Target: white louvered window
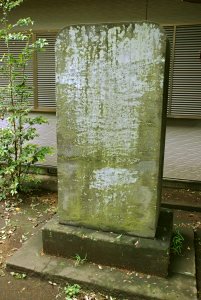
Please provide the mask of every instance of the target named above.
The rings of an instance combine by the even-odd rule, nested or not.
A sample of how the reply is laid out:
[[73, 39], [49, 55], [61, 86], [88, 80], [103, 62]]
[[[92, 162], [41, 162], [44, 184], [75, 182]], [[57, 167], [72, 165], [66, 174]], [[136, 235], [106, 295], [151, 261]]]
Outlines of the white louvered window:
[[200, 55], [201, 51], [201, 25], [190, 25], [186, 26], [177, 26], [176, 29], [175, 45], [174, 62], [172, 79], [173, 81], [172, 91], [171, 112], [171, 116], [196, 117], [201, 117], [201, 59]]
[[56, 108], [55, 95], [55, 45], [56, 35], [55, 33], [53, 34], [38, 34], [37, 33], [36, 38], [45, 38], [49, 44], [45, 47], [45, 51], [39, 52], [37, 55], [37, 102], [38, 108], [47, 108], [54, 109]]

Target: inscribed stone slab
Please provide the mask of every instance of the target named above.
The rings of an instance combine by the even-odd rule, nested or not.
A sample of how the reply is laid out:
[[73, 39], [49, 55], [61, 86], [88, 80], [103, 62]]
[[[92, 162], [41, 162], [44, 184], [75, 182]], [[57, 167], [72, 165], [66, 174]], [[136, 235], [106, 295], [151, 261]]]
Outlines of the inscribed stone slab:
[[57, 131], [58, 139], [59, 215], [61, 223], [69, 224], [97, 229], [147, 237], [154, 237], [157, 224], [160, 198], [161, 180], [161, 171], [164, 133], [162, 129], [162, 118], [164, 106], [163, 96], [166, 49], [166, 37], [162, 29], [156, 24], [144, 22], [140, 23], [95, 25], [79, 25], [67, 27], [61, 31], [57, 39], [56, 48], [57, 109], [58, 121]]

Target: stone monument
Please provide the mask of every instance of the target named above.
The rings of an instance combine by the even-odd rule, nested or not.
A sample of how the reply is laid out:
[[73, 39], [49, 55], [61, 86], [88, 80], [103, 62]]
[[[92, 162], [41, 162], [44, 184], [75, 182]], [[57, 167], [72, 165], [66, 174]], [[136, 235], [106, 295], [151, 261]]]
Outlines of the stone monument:
[[[58, 137], [58, 169], [59, 207], [58, 212], [45, 226], [37, 235], [33, 237], [7, 261], [7, 269], [39, 275], [53, 282], [77, 283], [92, 290], [106, 291], [117, 299], [160, 299], [167, 300], [180, 299], [184, 300], [197, 299], [193, 231], [184, 233], [184, 254], [173, 258], [169, 267], [170, 245], [172, 233], [172, 213], [160, 208], [164, 140], [165, 100], [167, 93], [167, 42], [163, 30], [156, 24], [143, 22], [139, 23], [119, 24], [80, 25], [70, 26], [62, 30], [58, 36], [56, 44], [56, 53]], [[168, 269], [172, 275], [165, 278], [168, 274]]]
[[166, 69], [167, 43], [165, 33], [157, 24], [143, 22], [138, 23], [87, 25], [80, 25], [70, 26], [62, 30], [58, 36], [56, 44], [57, 115], [58, 119], [57, 131], [58, 139], [58, 176], [59, 202], [58, 217], [43, 229], [43, 245], [45, 253], [71, 257], [77, 253], [90, 261], [120, 267], [124, 267], [163, 276], [167, 276], [172, 215], [163, 211], [160, 217], [161, 182], [164, 146], [164, 113], [166, 106], [167, 84], [165, 75]]

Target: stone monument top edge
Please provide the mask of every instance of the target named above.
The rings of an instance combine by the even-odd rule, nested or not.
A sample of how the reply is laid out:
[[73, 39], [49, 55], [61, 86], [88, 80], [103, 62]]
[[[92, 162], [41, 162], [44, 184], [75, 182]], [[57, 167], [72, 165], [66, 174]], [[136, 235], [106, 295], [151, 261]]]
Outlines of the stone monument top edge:
[[63, 31], [67, 30], [72, 27], [77, 28], [75, 27], [79, 27], [86, 26], [84, 27], [101, 26], [106, 26], [111, 27], [127, 25], [135, 25], [146, 24], [153, 25], [156, 27], [158, 27], [162, 33], [166, 34], [164, 29], [162, 25], [156, 22], [145, 20], [141, 20], [143, 21], [127, 21], [115, 22], [111, 22], [93, 23], [80, 23], [74, 24], [76, 23], [70, 24], [69, 24], [58, 31], [57, 35], [57, 39], [61, 33], [62, 34]]

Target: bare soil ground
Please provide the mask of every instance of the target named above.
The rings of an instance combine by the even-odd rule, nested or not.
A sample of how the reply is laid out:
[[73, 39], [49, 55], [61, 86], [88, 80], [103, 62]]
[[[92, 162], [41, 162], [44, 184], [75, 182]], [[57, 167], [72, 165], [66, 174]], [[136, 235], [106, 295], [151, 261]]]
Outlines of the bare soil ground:
[[[23, 243], [33, 235], [56, 213], [57, 207], [57, 192], [38, 191], [27, 195], [21, 195], [17, 201], [9, 200], [0, 202], [0, 291], [1, 289], [0, 300], [37, 300], [67, 299], [64, 290], [64, 286], [53, 282], [49, 282], [36, 278], [29, 277], [19, 278], [27, 275], [10, 274], [5, 268], [6, 259], [21, 247]], [[201, 206], [201, 192], [188, 190], [181, 190], [166, 188], [163, 189], [163, 199], [166, 200], [170, 199], [179, 202], [184, 200]], [[201, 213], [197, 212], [189, 212], [176, 210], [174, 216], [174, 221], [177, 226], [190, 226], [196, 231], [201, 232]], [[91, 292], [82, 291], [75, 299], [92, 300], [101, 300], [106, 299], [115, 300], [109, 295], [104, 295]], [[197, 254], [197, 260], [201, 268], [201, 242], [197, 237], [197, 245], [198, 249]], [[201, 282], [201, 276], [197, 280]]]
[[[58, 299], [62, 300], [67, 298], [64, 292], [64, 287], [54, 282], [49, 281], [49, 282], [36, 278], [27, 277], [26, 274], [20, 274], [16, 273], [12, 274], [5, 269], [6, 259], [21, 247], [25, 241], [35, 234], [56, 212], [57, 208], [57, 192], [38, 191], [31, 194], [26, 195], [21, 195], [17, 202], [11, 199], [9, 200], [0, 202], [0, 292], [0, 300], [47, 300]], [[96, 294], [92, 292], [81, 291], [77, 299], [92, 300], [113, 299], [106, 295]]]

